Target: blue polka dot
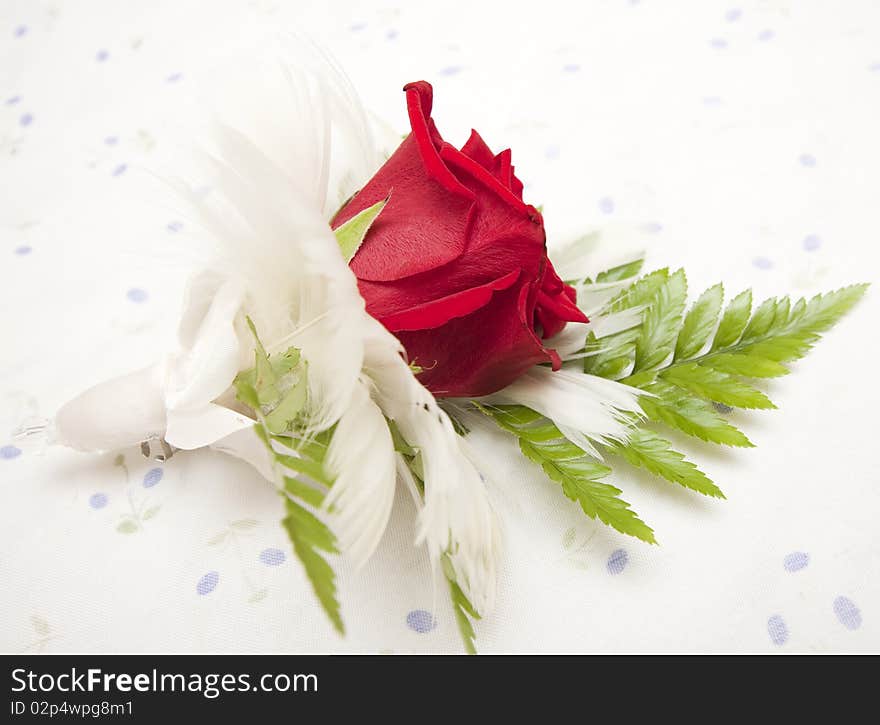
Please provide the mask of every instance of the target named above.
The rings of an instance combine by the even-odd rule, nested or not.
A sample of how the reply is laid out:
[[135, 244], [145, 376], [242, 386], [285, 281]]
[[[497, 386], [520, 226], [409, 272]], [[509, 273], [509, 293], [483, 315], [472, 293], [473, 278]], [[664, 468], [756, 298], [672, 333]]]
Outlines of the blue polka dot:
[[158, 484], [163, 479], [163, 470], [160, 468], [153, 468], [146, 473], [143, 479], [143, 486], [146, 488], [151, 488]]
[[112, 176], [116, 177], [120, 176], [126, 172], [127, 168], [127, 164], [122, 163], [116, 166], [111, 173], [112, 173]]
[[775, 37], [775, 32], [770, 29], [766, 29], [761, 31], [757, 37], [759, 41], [764, 42], [768, 42]]
[[136, 303], [142, 303], [147, 301], [149, 295], [146, 291], [140, 288], [132, 288], [127, 291], [126, 295], [129, 301]]
[[725, 20], [728, 22], [735, 22], [741, 18], [742, 14], [742, 10], [738, 8], [732, 8], [725, 13]]
[[108, 502], [108, 498], [106, 494], [102, 493], [94, 493], [89, 499], [88, 503], [91, 508], [97, 510], [104, 508]]
[[103, 62], [107, 60], [109, 56], [109, 51], [102, 49], [97, 52], [95, 57], [98, 62]]
[[815, 251], [821, 246], [822, 242], [821, 238], [817, 235], [813, 234], [810, 234], [803, 239], [802, 244], [803, 248], [807, 251]]
[[714, 38], [709, 41], [712, 48], [719, 49], [725, 49], [728, 47], [728, 43], [725, 39], [721, 38]]
[[210, 571], [203, 576], [197, 583], [196, 590], [199, 595], [206, 595], [212, 592], [216, 587], [219, 581], [219, 573], [216, 571]]
[[24, 113], [19, 119], [19, 124], [24, 127], [30, 126], [34, 119], [33, 115], [30, 113]]
[[660, 234], [663, 230], [663, 225], [659, 223], [654, 222], [644, 225], [643, 230], [651, 234]]
[[813, 155], [806, 153], [799, 155], [798, 159], [800, 164], [805, 167], [811, 168], [817, 166], [817, 160]]
[[804, 552], [797, 551], [788, 554], [784, 559], [783, 565], [785, 570], [789, 572], [796, 572], [806, 567], [809, 562], [809, 554]]
[[179, 231], [183, 228], [183, 223], [179, 221], [173, 221], [168, 223], [166, 227], [169, 232], [175, 233]]
[[598, 207], [601, 212], [605, 214], [609, 214], [613, 213], [615, 208], [615, 204], [612, 198], [608, 197], [602, 197], [598, 203]]
[[104, 138], [104, 144], [109, 146], [113, 146], [117, 145], [119, 139], [115, 136], [108, 136]]
[[179, 81], [184, 75], [180, 72], [176, 72], [169, 75], [165, 79], [167, 83], [175, 83]]
[[32, 247], [28, 245], [22, 245], [17, 247], [14, 251], [15, 254], [19, 256], [24, 256], [29, 255], [32, 251]]
[[17, 95], [9, 98], [5, 101], [6, 105], [15, 105], [19, 103], [22, 99], [21, 96]]
[[281, 549], [275, 548], [266, 548], [259, 554], [259, 558], [262, 563], [268, 566], [278, 566], [284, 563], [286, 559], [286, 555]]
[[843, 626], [850, 630], [854, 630], [859, 629], [862, 623], [862, 616], [858, 607], [848, 598], [844, 596], [838, 596], [833, 603], [833, 609], [837, 618]]
[[0, 448], [0, 458], [7, 460], [14, 459], [21, 455], [22, 451], [17, 447], [13, 445], [6, 445]]
[[568, 63], [563, 66], [562, 71], [568, 73], [575, 73], [581, 70], [581, 65], [574, 63]]
[[789, 633], [786, 624], [780, 615], [773, 615], [768, 619], [767, 626], [768, 633], [772, 642], [778, 646], [785, 644], [789, 637]]
[[387, 38], [385, 39], [390, 41], [395, 40], [398, 36], [398, 31], [394, 29], [390, 29], [386, 32], [385, 37]]
[[353, 24], [348, 27], [351, 32], [358, 32], [363, 30], [367, 27], [367, 23], [363, 22], [359, 22]]
[[755, 257], [752, 261], [753, 266], [759, 269], [766, 270], [770, 270], [773, 266], [773, 262], [768, 258], [761, 256]]
[[628, 555], [625, 549], [619, 549], [612, 552], [607, 561], [606, 566], [609, 574], [616, 575], [622, 573], [628, 563]]
[[15, 28], [13, 32], [14, 37], [18, 38], [26, 35], [28, 31], [28, 27], [24, 25], [20, 25]]
[[869, 64], [868, 70], [872, 72], [880, 72], [880, 62], [875, 62], [870, 65]]
[[462, 66], [458, 65], [452, 65], [442, 68], [439, 72], [439, 74], [445, 76], [451, 76], [456, 75], [462, 71]]
[[547, 159], [554, 160], [560, 157], [560, 149], [558, 145], [552, 144], [545, 148], [544, 154]]
[[420, 633], [426, 633], [432, 630], [436, 627], [436, 622], [432, 614], [425, 610], [418, 609], [409, 612], [406, 618], [407, 626], [414, 631]]

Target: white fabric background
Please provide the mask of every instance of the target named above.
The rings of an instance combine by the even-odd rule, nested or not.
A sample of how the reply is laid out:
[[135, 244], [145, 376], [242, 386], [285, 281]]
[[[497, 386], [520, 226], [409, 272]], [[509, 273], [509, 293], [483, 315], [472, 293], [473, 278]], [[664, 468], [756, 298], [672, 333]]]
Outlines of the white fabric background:
[[[530, 203], [543, 203], [551, 241], [588, 229], [630, 230], [648, 250], [648, 266], [685, 265], [694, 292], [722, 279], [731, 294], [751, 285], [757, 295], [807, 294], [877, 277], [880, 173], [880, 5], [871, 0], [841, 2], [604, 0], [528, 3], [249, 2], [80, 2], [4, 0], [0, 8], [0, 283], [3, 306], [3, 349], [0, 365], [0, 649], [7, 651], [177, 651], [458, 652], [461, 646], [442, 590], [435, 600], [425, 553], [412, 547], [413, 507], [400, 495], [388, 533], [375, 560], [359, 573], [338, 564], [347, 639], [338, 638], [323, 617], [278, 524], [282, 509], [270, 486], [245, 465], [213, 453], [180, 454], [163, 466], [144, 460], [134, 449], [115, 459], [12, 441], [13, 431], [101, 379], [149, 363], [173, 333], [190, 227], [172, 203], [144, 202], [149, 168], [188, 138], [179, 130], [194, 120], [195, 77], [222, 58], [245, 52], [264, 26], [314, 34], [341, 61], [369, 107], [405, 131], [404, 82], [424, 78], [435, 85], [435, 119], [448, 140], [461, 143], [474, 125], [495, 150], [510, 146]], [[615, 478], [630, 503], [654, 527], [661, 545], [653, 548], [590, 522], [497, 436], [483, 446], [492, 494], [505, 526], [505, 547], [498, 609], [476, 628], [481, 652], [866, 651], [880, 649], [877, 522], [880, 509], [875, 433], [876, 290], [792, 372], [767, 388], [780, 411], [731, 415], [758, 447], [752, 450], [713, 450], [676, 439], [727, 493], [728, 501], [709, 500], [627, 470]]]

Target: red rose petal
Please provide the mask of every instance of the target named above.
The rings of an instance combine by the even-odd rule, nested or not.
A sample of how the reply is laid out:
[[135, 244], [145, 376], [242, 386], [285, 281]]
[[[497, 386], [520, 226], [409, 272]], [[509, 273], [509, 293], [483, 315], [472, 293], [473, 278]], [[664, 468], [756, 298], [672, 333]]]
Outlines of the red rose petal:
[[491, 150], [476, 130], [472, 129], [470, 136], [467, 141], [462, 147], [461, 152], [475, 161], [488, 170], [492, 170], [495, 163], [495, 156]]
[[406, 93], [407, 108], [413, 136], [416, 138], [421, 157], [430, 176], [448, 191], [469, 198], [473, 198], [472, 194], [455, 176], [447, 167], [438, 153], [437, 144], [444, 144], [430, 117], [432, 107], [433, 91], [431, 85], [424, 81], [418, 81], [403, 86]]
[[509, 384], [536, 364], [550, 363], [558, 367], [560, 361], [557, 353], [545, 349], [528, 324], [521, 322], [519, 310], [525, 309], [529, 290], [528, 284], [520, 284], [495, 293], [488, 304], [467, 317], [451, 319], [447, 324], [433, 330], [405, 331], [397, 334], [407, 351], [410, 360], [424, 369], [417, 377], [426, 387], [439, 397], [476, 397], [490, 394]]
[[488, 304], [494, 292], [506, 289], [514, 284], [520, 275], [520, 270], [514, 270], [506, 275], [481, 286], [471, 288], [436, 300], [412, 307], [402, 312], [379, 319], [390, 332], [431, 329], [441, 326], [454, 318], [466, 316]]

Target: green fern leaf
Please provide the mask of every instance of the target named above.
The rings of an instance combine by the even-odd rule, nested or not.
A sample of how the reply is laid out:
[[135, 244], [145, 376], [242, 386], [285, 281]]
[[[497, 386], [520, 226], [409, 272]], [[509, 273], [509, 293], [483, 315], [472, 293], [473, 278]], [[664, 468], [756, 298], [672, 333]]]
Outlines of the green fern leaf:
[[761, 357], [744, 353], [728, 353], [712, 353], [712, 357], [703, 360], [699, 360], [699, 364], [724, 373], [752, 378], [772, 378], [787, 375], [789, 371], [786, 367], [777, 362]]
[[607, 306], [605, 312], [609, 313], [618, 312], [623, 310], [650, 304], [658, 291], [666, 282], [670, 274], [666, 267], [652, 272], [644, 276], [627, 288], [621, 291]]
[[642, 386], [641, 388], [654, 395], [640, 398], [640, 405], [648, 419], [666, 424], [687, 434], [708, 442], [740, 447], [754, 447], [744, 434], [728, 422], [715, 411], [711, 404], [675, 386], [660, 380]]
[[560, 484], [564, 494], [570, 499], [578, 503], [586, 515], [614, 528], [621, 533], [633, 536], [649, 543], [656, 543], [653, 530], [642, 521], [630, 507], [628, 503], [619, 498], [620, 490], [613, 486], [598, 480], [608, 475], [611, 470], [564, 437], [555, 425], [534, 411], [522, 406], [485, 406], [476, 404], [479, 409], [490, 417], [502, 428], [512, 433], [519, 439], [520, 449], [524, 456], [541, 467], [550, 479]]
[[685, 318], [679, 333], [674, 356], [674, 360], [686, 359], [700, 352], [712, 334], [719, 315], [723, 297], [723, 286], [719, 283], [705, 291], [692, 306]]
[[627, 443], [616, 443], [610, 446], [610, 450], [620, 456], [631, 465], [643, 468], [653, 474], [705, 495], [718, 498], [725, 498], [721, 490], [701, 471], [681, 454], [673, 450], [670, 443], [653, 432], [645, 429], [634, 430]]
[[306, 509], [298, 504], [289, 497], [285, 497], [285, 503], [287, 516], [282, 520], [282, 524], [290, 539], [294, 549], [306, 572], [315, 593], [335, 628], [340, 634], [344, 634], [344, 626], [340, 612], [340, 606], [337, 596], [334, 570], [319, 552], [322, 551], [333, 554], [338, 553], [334, 536], [327, 526]]
[[472, 620], [479, 620], [480, 616], [458, 584], [456, 574], [447, 553], [441, 559], [441, 565], [449, 588], [451, 601], [456, 621], [467, 654], [476, 654], [475, 637]]
[[711, 347], [713, 351], [735, 343], [741, 336], [751, 314], [752, 298], [751, 290], [746, 290], [735, 297], [726, 308], [718, 327]]
[[688, 363], [675, 366], [661, 372], [659, 378], [705, 399], [734, 407], [750, 409], [772, 409], [776, 407], [763, 393], [729, 374], [694, 363]]
[[675, 346], [687, 295], [687, 284], [684, 271], [680, 269], [668, 276], [664, 283], [658, 287], [643, 314], [640, 337], [636, 340], [634, 371], [656, 369], [667, 359]]
[[605, 271], [599, 273], [596, 278], [596, 283], [607, 283], [616, 282], [632, 278], [639, 274], [643, 266], [644, 262], [643, 257], [630, 262], [616, 266]]
[[[235, 383], [238, 399], [253, 409], [258, 420], [253, 429], [264, 444], [283, 487], [279, 492], [284, 500], [286, 515], [282, 522], [296, 555], [302, 564], [314, 591], [335, 629], [343, 635], [344, 631], [336, 589], [335, 573], [324, 555], [337, 553], [335, 536], [326, 524], [301, 504], [318, 509], [323, 502], [326, 489], [332, 484], [332, 478], [326, 471], [324, 459], [332, 434], [332, 429], [306, 439], [298, 438], [293, 431], [307, 396], [307, 368], [298, 351], [292, 348], [280, 355], [269, 357], [260, 341], [252, 321], [248, 317], [248, 323], [255, 339], [255, 368], [238, 374]], [[314, 485], [287, 473], [306, 475]]]

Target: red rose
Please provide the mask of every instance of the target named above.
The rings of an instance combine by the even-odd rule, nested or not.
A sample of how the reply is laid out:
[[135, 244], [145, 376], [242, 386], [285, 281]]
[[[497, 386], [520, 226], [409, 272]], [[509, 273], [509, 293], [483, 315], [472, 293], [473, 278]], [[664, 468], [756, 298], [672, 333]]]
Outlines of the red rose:
[[500, 390], [536, 364], [550, 362], [555, 370], [561, 363], [556, 351], [545, 348], [540, 339], [558, 334], [567, 321], [588, 321], [575, 304], [576, 291], [561, 281], [547, 258], [542, 214], [522, 200], [522, 184], [514, 174], [510, 149], [494, 155], [475, 130], [460, 151], [443, 140], [431, 118], [432, 86], [423, 80], [404, 87], [412, 132], [372, 179], [338, 213], [331, 224], [336, 227], [366, 208], [391, 196], [350, 263], [369, 313], [400, 339], [411, 361], [422, 368], [419, 380], [438, 397], [481, 396]]

